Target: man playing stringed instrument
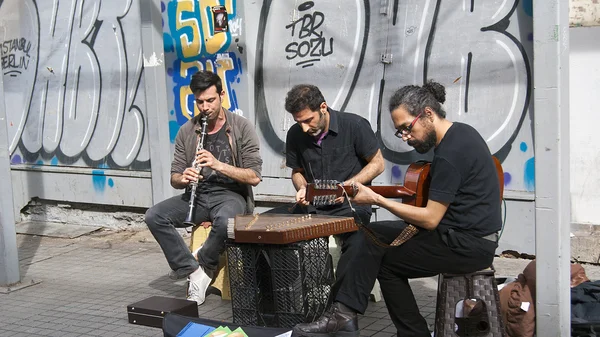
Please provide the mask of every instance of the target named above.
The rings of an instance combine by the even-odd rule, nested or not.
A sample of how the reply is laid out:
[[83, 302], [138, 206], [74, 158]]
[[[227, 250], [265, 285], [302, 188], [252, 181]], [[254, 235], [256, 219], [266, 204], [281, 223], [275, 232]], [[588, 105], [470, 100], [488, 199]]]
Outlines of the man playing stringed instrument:
[[[293, 87], [287, 94], [284, 107], [293, 117], [296, 122], [288, 131], [286, 139], [286, 165], [292, 169], [291, 179], [296, 189], [296, 203], [292, 208], [292, 213], [312, 213], [345, 217], [354, 217], [356, 221], [368, 226], [372, 212], [370, 205], [357, 206], [354, 214], [347, 201], [344, 197], [337, 198], [331, 205], [322, 205], [315, 207], [306, 200], [307, 184], [320, 180], [332, 180], [342, 183], [352, 180], [367, 185], [384, 170], [383, 157], [379, 148], [377, 139], [369, 123], [366, 119], [355, 114], [336, 111], [329, 108], [320, 90], [315, 85], [301, 84]], [[342, 253], [335, 274], [340, 276], [348, 265], [349, 256], [345, 254], [346, 246], [350, 244], [355, 231], [337, 236], [342, 242]], [[265, 213], [289, 213], [289, 205], [271, 210]]]
[[[303, 206], [309, 206], [309, 202], [305, 199], [307, 182], [331, 180], [341, 182], [356, 181], [367, 185], [384, 170], [383, 157], [379, 149], [377, 139], [368, 121], [360, 116], [349, 113], [339, 112], [329, 108], [321, 92], [315, 85], [301, 84], [293, 87], [286, 96], [285, 107], [297, 123], [288, 130], [286, 141], [286, 165], [292, 169], [292, 181], [297, 191], [296, 196], [296, 202]], [[334, 201], [333, 205], [318, 207], [320, 214], [351, 216], [352, 212], [346, 200], [342, 197]], [[368, 224], [371, 214], [371, 207], [362, 207], [359, 213], [364, 224]]]
[[[352, 182], [358, 191], [351, 200], [353, 204], [368, 205], [379, 205], [403, 220], [372, 222], [369, 227], [379, 238], [378, 242], [372, 239], [367, 231], [359, 231], [345, 253], [352, 257], [342, 279], [336, 281], [339, 289], [329, 310], [315, 322], [295, 325], [293, 336], [359, 336], [357, 313], [364, 313], [367, 307], [369, 295], [377, 278], [391, 318], [396, 327], [398, 336], [430, 336], [427, 323], [421, 315], [408, 281], [409, 278], [429, 277], [442, 273], [466, 274], [490, 267], [497, 245], [497, 233], [501, 228], [500, 184], [495, 164], [485, 141], [474, 128], [465, 124], [446, 120], [442, 104], [445, 100], [445, 88], [438, 83], [430, 82], [422, 86], [406, 86], [396, 91], [390, 100], [389, 106], [397, 137], [405, 141], [421, 154], [434, 149], [434, 155], [430, 169], [430, 185], [426, 207], [417, 207], [388, 199], [359, 182]], [[395, 239], [407, 226], [407, 222], [420, 229], [416, 235], [401, 245], [384, 247]]]

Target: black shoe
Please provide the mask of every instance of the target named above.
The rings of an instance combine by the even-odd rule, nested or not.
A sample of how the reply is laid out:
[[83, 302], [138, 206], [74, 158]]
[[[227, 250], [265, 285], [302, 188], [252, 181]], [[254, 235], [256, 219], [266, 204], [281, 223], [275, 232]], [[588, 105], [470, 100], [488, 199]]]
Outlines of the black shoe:
[[334, 302], [330, 308], [318, 319], [311, 323], [304, 323], [298, 324], [294, 327], [292, 337], [298, 337], [302, 336], [309, 337], [329, 336], [348, 337], [358, 337], [360, 334], [358, 327], [357, 313], [339, 302]]

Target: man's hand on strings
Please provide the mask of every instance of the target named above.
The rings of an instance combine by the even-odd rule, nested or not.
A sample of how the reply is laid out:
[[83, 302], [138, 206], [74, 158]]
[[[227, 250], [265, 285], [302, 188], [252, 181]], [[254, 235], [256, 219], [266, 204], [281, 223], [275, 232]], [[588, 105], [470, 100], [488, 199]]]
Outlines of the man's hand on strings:
[[368, 187], [358, 182], [351, 182], [356, 185], [357, 193], [351, 200], [353, 203], [360, 204], [377, 204], [381, 195], [376, 193]]
[[306, 206], [310, 204], [309, 203], [306, 199], [306, 187], [302, 187], [297, 191], [296, 196], [296, 203], [302, 205]]
[[[334, 204], [340, 204], [344, 202], [345, 200], [346, 194], [344, 193], [341, 194], [343, 195], [335, 199], [334, 200]], [[351, 181], [346, 181], [340, 184], [343, 186], [348, 186], [352, 185], [353, 182]]]

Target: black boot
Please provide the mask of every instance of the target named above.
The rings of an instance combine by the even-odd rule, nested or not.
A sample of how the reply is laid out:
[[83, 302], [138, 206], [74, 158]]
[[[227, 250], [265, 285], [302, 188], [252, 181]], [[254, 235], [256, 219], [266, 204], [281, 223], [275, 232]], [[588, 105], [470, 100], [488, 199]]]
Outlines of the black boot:
[[304, 323], [298, 324], [294, 327], [292, 337], [298, 337], [302, 336], [309, 337], [328, 336], [351, 337], [358, 337], [360, 334], [358, 327], [357, 313], [340, 302], [334, 302], [330, 308], [318, 319], [311, 323]]

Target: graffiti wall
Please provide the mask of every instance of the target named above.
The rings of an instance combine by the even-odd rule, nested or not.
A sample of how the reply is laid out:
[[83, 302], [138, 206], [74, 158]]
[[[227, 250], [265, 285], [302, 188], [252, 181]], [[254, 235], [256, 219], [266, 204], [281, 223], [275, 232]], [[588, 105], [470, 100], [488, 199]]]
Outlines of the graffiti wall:
[[139, 1], [63, 0], [46, 1], [26, 0], [0, 0], [0, 51], [11, 160], [12, 165], [32, 165], [39, 168], [50, 167], [62, 167], [67, 174], [70, 168], [91, 168], [87, 182], [90, 190], [100, 193], [115, 186], [119, 182], [104, 176], [104, 169], [148, 171], [150, 167], [145, 118], [145, 98], [143, 88]]
[[250, 119], [247, 103], [246, 93], [248, 77], [244, 74], [243, 47], [238, 44], [243, 35], [243, 18], [240, 13], [242, 9], [235, 0], [163, 0], [161, 4], [165, 63], [167, 70], [167, 81], [170, 122], [169, 129], [172, 144], [174, 143], [178, 128], [198, 113], [189, 85], [192, 75], [199, 70], [210, 70], [217, 73], [222, 78], [225, 94], [224, 107]]
[[254, 97], [254, 108], [263, 143], [263, 152], [268, 158], [263, 169], [268, 177], [288, 177], [283, 160], [285, 134], [294, 121], [283, 109], [285, 92], [297, 83], [307, 82], [319, 85], [332, 108], [357, 113], [368, 119], [380, 139], [387, 164], [387, 171], [375, 181], [382, 184], [403, 182], [405, 169], [409, 163], [428, 156], [421, 156], [395, 137], [387, 105], [389, 98], [395, 90], [404, 85], [421, 84], [428, 80], [436, 80], [447, 87], [447, 100], [445, 107], [449, 119], [470, 124], [482, 134], [494, 154], [500, 158], [504, 165], [506, 190], [529, 193], [534, 191], [534, 166], [530, 108], [532, 84], [531, 58], [532, 50], [532, 34], [531, 1], [476, 1], [457, 3], [448, 1], [404, 1], [374, 2], [366, 0], [344, 1], [304, 1], [286, 2], [269, 0], [246, 5], [245, 16], [260, 18], [245, 23], [247, 45], [256, 45], [254, 62], [249, 62], [249, 72], [253, 74], [254, 83], [249, 83]]
[[[381, 89], [384, 106], [399, 85], [420, 84], [432, 78], [446, 86], [447, 100], [444, 106], [449, 120], [467, 123], [475, 127], [487, 142], [490, 149], [504, 164], [506, 190], [530, 191], [534, 189], [532, 136], [528, 116], [531, 97], [532, 79], [530, 54], [532, 47], [530, 2], [508, 1], [464, 2], [462, 7], [448, 1], [427, 2], [414, 1], [395, 1], [390, 16], [389, 29], [390, 37], [386, 46], [386, 53], [393, 55], [395, 59], [386, 66], [385, 87]], [[382, 112], [378, 127], [385, 150], [386, 157], [396, 164], [404, 164], [415, 159], [412, 149], [396, 139], [390, 117], [386, 110]], [[390, 180], [402, 179], [402, 167], [393, 165]]]
[[[253, 121], [261, 138], [265, 181], [256, 188], [257, 195], [290, 196], [292, 185], [279, 183], [291, 174], [284, 164], [284, 136], [294, 120], [283, 109], [285, 94], [294, 84], [305, 82], [318, 84], [332, 108], [356, 113], [368, 119], [379, 137], [386, 160], [386, 170], [375, 182], [381, 184], [402, 182], [405, 169], [410, 162], [422, 158], [394, 136], [386, 103], [396, 88], [433, 79], [447, 86], [447, 118], [474, 125], [487, 141], [492, 152], [501, 159], [505, 172], [505, 190], [531, 194], [534, 189], [534, 169], [530, 106], [532, 83], [531, 57], [532, 39], [531, 0], [500, 0], [463, 2], [459, 5], [446, 0], [428, 1], [310, 1], [162, 0], [160, 4], [164, 50], [164, 64], [167, 76], [168, 127], [172, 143], [179, 128], [197, 113], [188, 85], [192, 74], [199, 69], [213, 70], [221, 76], [226, 94], [225, 107]], [[143, 63], [141, 50], [139, 1], [61, 0], [2, 0], [0, 4], [0, 47], [12, 165], [90, 169], [89, 185], [92, 190], [116, 188], [120, 182], [103, 178], [104, 170], [149, 171], [150, 163], [147, 139]], [[169, 166], [170, 158], [152, 164]]]

